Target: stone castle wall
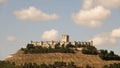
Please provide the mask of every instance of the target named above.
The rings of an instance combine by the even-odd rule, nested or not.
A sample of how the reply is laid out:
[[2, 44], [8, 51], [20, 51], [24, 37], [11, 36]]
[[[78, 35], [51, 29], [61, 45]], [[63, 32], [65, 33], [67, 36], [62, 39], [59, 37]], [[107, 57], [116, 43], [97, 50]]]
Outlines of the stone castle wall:
[[40, 46], [47, 47], [52, 46], [50, 47], [54, 48], [55, 44], [60, 43], [60, 45], [64, 45], [62, 44], [66, 45], [70, 43], [73, 45], [78, 45], [76, 44], [85, 45], [93, 45], [93, 41], [90, 41], [86, 42], [88, 41], [83, 42], [79, 41], [69, 41], [69, 35], [62, 35], [61, 41], [39, 41], [41, 42], [35, 41], [37, 42], [31, 41], [30, 44], [33, 44], [35, 46]]
[[71, 42], [66, 42], [54, 41], [44, 41], [36, 42], [38, 41], [34, 42], [33, 41], [29, 44], [33, 44], [34, 46], [38, 46], [49, 47], [50, 46], [54, 48], [55, 44], [60, 43], [60, 45], [64, 45], [62, 44], [66, 45], [70, 43], [73, 45], [78, 45], [76, 44], [85, 45], [93, 45], [93, 42], [92, 41], [88, 42], [83, 42], [77, 41], [79, 42], [75, 41]]

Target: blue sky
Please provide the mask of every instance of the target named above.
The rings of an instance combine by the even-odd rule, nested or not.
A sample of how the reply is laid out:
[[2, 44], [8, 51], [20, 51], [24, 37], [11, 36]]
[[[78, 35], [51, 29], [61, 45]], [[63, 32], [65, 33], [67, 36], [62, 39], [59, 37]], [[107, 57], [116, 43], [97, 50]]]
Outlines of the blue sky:
[[70, 40], [73, 41], [73, 40], [78, 41], [85, 41], [92, 40], [94, 41], [94, 45], [99, 49], [106, 49], [116, 51], [114, 52], [120, 55], [120, 8], [120, 1], [118, 0], [105, 0], [107, 1], [101, 0], [63, 0], [36, 0], [35, 1], [29, 0], [19, 0], [21, 1], [13, 0], [0, 0], [0, 60], [5, 59], [5, 57], [9, 55], [14, 53], [23, 46], [24, 46], [32, 40], [34, 41], [47, 40], [60, 40], [61, 33], [62, 34], [69, 34], [70, 36]]

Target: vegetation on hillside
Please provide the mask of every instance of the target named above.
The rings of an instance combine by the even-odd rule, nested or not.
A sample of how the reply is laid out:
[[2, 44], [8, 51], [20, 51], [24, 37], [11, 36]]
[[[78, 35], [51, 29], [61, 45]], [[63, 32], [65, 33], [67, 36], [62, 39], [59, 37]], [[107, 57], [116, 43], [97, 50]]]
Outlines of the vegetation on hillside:
[[21, 68], [78, 68], [74, 63], [74, 62], [67, 63], [65, 62], [54, 62], [54, 64], [47, 64], [49, 65], [42, 63], [44, 64], [38, 65], [34, 63], [33, 64], [31, 63], [26, 64], [26, 63], [23, 65], [21, 65]]
[[97, 49], [93, 46], [86, 46], [86, 47], [82, 49], [82, 53], [84, 54], [97, 55], [98, 54]]
[[82, 53], [85, 54], [95, 55], [99, 55], [100, 58], [104, 60], [120, 60], [120, 56], [113, 53], [115, 52], [111, 51], [110, 50], [109, 54], [107, 50], [100, 50], [98, 53], [98, 50], [93, 46], [86, 46], [86, 47], [82, 49]]
[[64, 53], [75, 53], [73, 49], [71, 49], [72, 45], [70, 44], [69, 44], [65, 46], [63, 44], [61, 47], [59, 42], [58, 45], [57, 43], [53, 49], [50, 45], [47, 49], [47, 47], [37, 46], [32, 45], [34, 44], [27, 44], [27, 47], [25, 48], [20, 49], [23, 50], [25, 54], [31, 53], [29, 54], [38, 53], [57, 53], [55, 52]]
[[120, 63], [115, 63], [113, 64], [106, 65], [102, 68], [120, 68]]
[[120, 56], [119, 56], [113, 53], [115, 52], [111, 51], [110, 52], [109, 54], [107, 50], [101, 50], [98, 52], [97, 48], [96, 48], [93, 46], [87, 45], [83, 46], [79, 45], [75, 46], [71, 44], [69, 44], [65, 45], [67, 46], [63, 45], [61, 47], [59, 42], [58, 45], [57, 43], [53, 49], [50, 45], [49, 47], [35, 46], [32, 44], [27, 44], [27, 47], [25, 48], [20, 49], [23, 50], [25, 54], [31, 53], [29, 54], [38, 53], [59, 53], [57, 52], [62, 53], [75, 53], [75, 49], [72, 49], [77, 47], [80, 46], [78, 47], [83, 47], [82, 52], [84, 54], [95, 55], [99, 55], [100, 58], [104, 60], [120, 60]]
[[47, 64], [49, 65], [42, 63], [44, 64], [37, 65], [39, 64], [33, 63], [25, 63], [21, 65], [19, 65], [19, 66], [14, 63], [7, 62], [3, 61], [0, 61], [0, 68], [79, 68], [73, 63], [75, 62], [68, 62], [70, 63], [62, 62], [54, 62], [54, 64]]
[[0, 68], [19, 68], [19, 66], [16, 66], [15, 63], [12, 63], [4, 61], [0, 61]]
[[104, 60], [120, 60], [120, 56], [119, 56], [113, 53], [115, 52], [112, 51], [108, 52], [107, 50], [100, 50], [99, 57]]

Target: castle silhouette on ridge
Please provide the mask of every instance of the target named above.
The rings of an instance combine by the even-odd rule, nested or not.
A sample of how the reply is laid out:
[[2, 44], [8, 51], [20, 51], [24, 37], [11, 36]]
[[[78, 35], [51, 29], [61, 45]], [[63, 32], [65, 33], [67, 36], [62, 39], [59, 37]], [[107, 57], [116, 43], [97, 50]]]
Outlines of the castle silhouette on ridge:
[[30, 44], [33, 44], [35, 46], [40, 46], [47, 47], [51, 46], [53, 49], [55, 45], [59, 43], [60, 43], [60, 46], [65, 45], [66, 47], [67, 44], [78, 45], [76, 44], [83, 45], [91, 45], [92, 46], [93, 45], [93, 41], [83, 41], [85, 42], [79, 41], [69, 41], [69, 35], [62, 35], [61, 40], [62, 41], [31, 41]]

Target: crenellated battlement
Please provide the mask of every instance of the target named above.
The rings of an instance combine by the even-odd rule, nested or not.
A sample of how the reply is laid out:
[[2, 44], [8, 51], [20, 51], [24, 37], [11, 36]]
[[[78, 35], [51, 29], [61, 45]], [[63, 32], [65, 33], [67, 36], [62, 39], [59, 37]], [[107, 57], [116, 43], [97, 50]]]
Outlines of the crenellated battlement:
[[40, 46], [47, 47], [51, 46], [53, 49], [55, 45], [56, 44], [60, 43], [60, 45], [64, 45], [62, 44], [66, 45], [69, 44], [76, 45], [80, 44], [78, 45], [91, 45], [92, 46], [93, 45], [93, 41], [69, 41], [69, 35], [62, 35], [61, 40], [62, 41], [38, 41], [40, 42], [36, 41], [31, 41], [30, 44], [33, 44], [35, 46]]

